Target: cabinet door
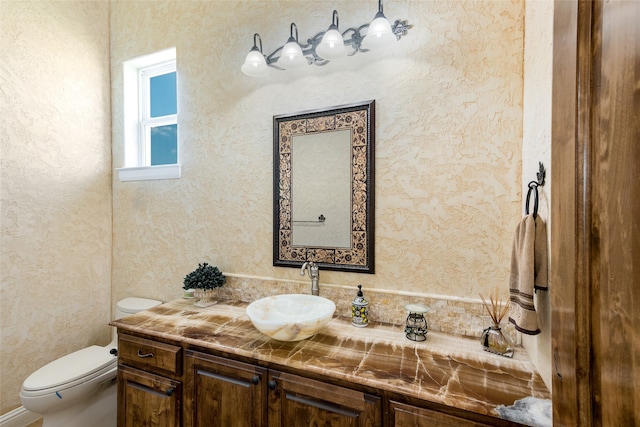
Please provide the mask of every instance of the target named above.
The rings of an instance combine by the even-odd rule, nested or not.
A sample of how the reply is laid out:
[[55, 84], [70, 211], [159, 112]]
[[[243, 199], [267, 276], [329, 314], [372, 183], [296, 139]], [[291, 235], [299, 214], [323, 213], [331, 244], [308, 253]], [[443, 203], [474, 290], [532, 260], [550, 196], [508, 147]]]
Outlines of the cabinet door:
[[121, 365], [118, 369], [118, 427], [181, 427], [181, 383], [177, 381], [126, 366]]
[[355, 427], [374, 426], [380, 426], [382, 415], [380, 397], [353, 390], [290, 374], [270, 370], [269, 377], [269, 427], [284, 426], [298, 427], [309, 426]]
[[394, 401], [389, 401], [390, 413], [390, 427], [429, 427], [433, 426], [442, 427], [476, 427], [492, 425], [493, 424], [485, 424], [469, 420], [459, 417], [443, 413], [433, 410], [418, 407]]
[[267, 387], [265, 382], [266, 376], [266, 369], [257, 366], [188, 350], [186, 359], [185, 392], [185, 425], [189, 427], [257, 427], [266, 426], [266, 399]]

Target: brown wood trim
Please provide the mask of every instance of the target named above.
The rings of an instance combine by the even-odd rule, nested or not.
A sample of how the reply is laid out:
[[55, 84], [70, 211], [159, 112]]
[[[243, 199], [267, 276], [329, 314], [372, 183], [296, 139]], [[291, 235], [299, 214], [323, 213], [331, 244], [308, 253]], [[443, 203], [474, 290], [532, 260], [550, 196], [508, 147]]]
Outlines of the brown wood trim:
[[591, 200], [591, 185], [593, 164], [591, 147], [593, 67], [592, 20], [594, 1], [578, 1], [578, 14], [577, 101], [576, 172], [577, 177], [575, 191], [577, 200], [576, 219], [577, 254], [575, 290], [576, 310], [576, 365], [578, 426], [591, 426], [593, 422], [591, 399], [592, 393], [592, 377], [591, 373], [592, 361], [592, 322], [591, 234], [592, 211]]
[[596, 1], [592, 3], [590, 36], [591, 48], [589, 58], [591, 67], [591, 92], [588, 100], [591, 114], [589, 125], [589, 132], [585, 137], [590, 152], [588, 178], [589, 203], [585, 204], [585, 209], [588, 215], [589, 246], [584, 248], [589, 277], [589, 288], [584, 291], [589, 293], [589, 319], [585, 319], [585, 323], [589, 328], [588, 332], [590, 349], [589, 368], [589, 390], [583, 390], [580, 395], [585, 404], [589, 404], [589, 411], [590, 423], [598, 425], [601, 419], [597, 394], [599, 394], [601, 370], [598, 364], [594, 346], [598, 343], [600, 334], [599, 311], [599, 296], [601, 292], [600, 270], [598, 265], [599, 251], [598, 220], [600, 208], [597, 206], [598, 182], [601, 179], [597, 156], [598, 134], [598, 113], [596, 104], [599, 98], [597, 86], [601, 80], [602, 50], [602, 1]]
[[551, 207], [551, 273], [553, 373], [552, 384], [554, 422], [558, 425], [578, 425], [579, 413], [579, 397], [577, 373], [579, 362], [577, 356], [580, 339], [578, 335], [578, 320], [581, 316], [576, 312], [578, 300], [576, 290], [579, 286], [580, 223], [577, 217], [580, 201], [585, 199], [579, 190], [581, 153], [577, 146], [577, 139], [580, 116], [578, 110], [579, 83], [577, 66], [578, 56], [579, 1], [555, 1], [554, 12], [552, 110], [552, 167], [551, 192], [553, 196]]
[[640, 370], [637, 360], [637, 347], [640, 340], [640, 311], [636, 308], [640, 300], [640, 258], [640, 128], [638, 124], [640, 72], [640, 2], [615, 0], [600, 1], [569, 0], [556, 1], [554, 11], [554, 41], [552, 143], [552, 280], [553, 390], [554, 424], [559, 426], [632, 425], [640, 419], [640, 408], [637, 403]]
[[611, 0], [593, 2], [592, 57], [593, 71], [592, 114], [590, 147], [592, 152], [590, 182], [592, 215], [590, 223], [591, 231], [590, 264], [591, 284], [591, 370], [592, 390], [591, 399], [593, 424], [607, 426], [637, 425], [640, 421], [640, 364], [638, 360], [640, 336], [640, 223], [640, 128], [638, 121], [640, 106], [640, 3], [636, 1]]

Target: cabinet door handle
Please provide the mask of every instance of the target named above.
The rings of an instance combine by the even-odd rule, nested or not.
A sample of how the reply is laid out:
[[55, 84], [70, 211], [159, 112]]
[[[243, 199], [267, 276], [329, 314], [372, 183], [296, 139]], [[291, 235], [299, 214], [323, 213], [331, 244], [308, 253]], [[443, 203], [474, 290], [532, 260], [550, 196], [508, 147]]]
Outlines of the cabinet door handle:
[[255, 385], [259, 384], [260, 379], [259, 376], [256, 375], [252, 377], [251, 382]]
[[272, 379], [268, 381], [268, 386], [270, 390], [275, 390], [277, 386], [277, 385], [276, 381]]
[[143, 358], [149, 358], [154, 356], [154, 354], [152, 353], [142, 353], [141, 350], [138, 350], [137, 353], [138, 357]]
[[175, 389], [172, 387], [170, 387], [166, 390], [165, 394], [170, 397], [173, 393]]

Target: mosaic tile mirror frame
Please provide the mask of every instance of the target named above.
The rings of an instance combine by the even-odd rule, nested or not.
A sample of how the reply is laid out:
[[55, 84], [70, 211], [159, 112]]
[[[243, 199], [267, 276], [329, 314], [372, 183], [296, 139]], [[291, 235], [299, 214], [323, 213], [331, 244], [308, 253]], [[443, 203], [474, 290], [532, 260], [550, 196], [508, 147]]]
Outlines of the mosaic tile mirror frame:
[[[274, 135], [273, 229], [273, 266], [299, 267], [306, 261], [314, 261], [323, 269], [368, 273], [374, 273], [374, 158], [375, 136], [375, 100], [292, 114], [273, 116]], [[343, 226], [344, 231], [335, 244], [323, 242], [319, 236], [317, 242], [310, 236], [308, 242], [295, 236], [303, 236], [303, 229], [312, 230], [326, 236], [336, 215], [332, 215], [331, 205], [339, 195], [339, 191], [332, 189], [336, 179], [319, 177], [309, 178], [301, 170], [325, 170], [332, 175], [334, 161], [345, 164], [345, 180], [350, 180], [344, 192], [345, 208], [341, 215], [346, 221]], [[299, 165], [301, 155], [294, 158], [295, 147], [310, 146], [308, 137], [312, 137], [317, 151], [323, 146], [327, 147], [321, 154], [304, 156], [307, 160], [317, 162], [305, 167]], [[302, 198], [312, 199], [309, 203], [321, 203], [320, 214], [297, 219], [295, 206], [303, 205]], [[340, 138], [348, 136], [346, 151], [330, 149], [340, 134]], [[292, 190], [300, 187], [302, 181], [309, 181], [311, 190]], [[340, 151], [340, 159], [332, 159], [336, 151]]]

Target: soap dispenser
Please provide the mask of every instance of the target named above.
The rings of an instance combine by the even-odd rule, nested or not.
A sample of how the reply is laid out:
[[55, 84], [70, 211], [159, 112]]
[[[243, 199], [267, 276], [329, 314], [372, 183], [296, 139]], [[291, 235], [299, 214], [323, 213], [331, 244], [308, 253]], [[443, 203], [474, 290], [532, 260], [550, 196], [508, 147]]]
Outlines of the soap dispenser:
[[362, 290], [362, 285], [358, 285], [358, 292], [356, 297], [352, 302], [352, 325], [358, 327], [366, 327], [369, 321], [368, 310], [368, 301], [364, 298]]

